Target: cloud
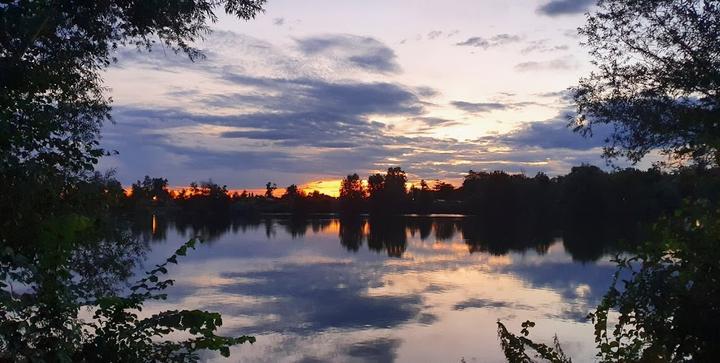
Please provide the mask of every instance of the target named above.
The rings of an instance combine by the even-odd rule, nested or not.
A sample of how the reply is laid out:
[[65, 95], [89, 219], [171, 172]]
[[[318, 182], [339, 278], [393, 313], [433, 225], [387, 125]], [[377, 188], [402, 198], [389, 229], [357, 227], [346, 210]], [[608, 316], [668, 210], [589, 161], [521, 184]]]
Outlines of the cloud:
[[401, 344], [401, 340], [396, 338], [379, 338], [369, 341], [357, 343], [350, 347], [347, 352], [348, 356], [368, 362], [389, 363], [395, 362], [397, 358], [397, 351]]
[[460, 46], [467, 46], [485, 49], [496, 47], [518, 42], [522, 40], [521, 36], [502, 33], [504, 34], [498, 34], [488, 39], [481, 37], [477, 36], [468, 38], [464, 41], [455, 43], [455, 45]]
[[[370, 78], [355, 72], [358, 66], [329, 68], [339, 63], [319, 63], [334, 56], [347, 65], [349, 61], [337, 54], [360, 54], [379, 47], [381, 43], [343, 35], [305, 38], [298, 41], [301, 51], [290, 50], [243, 35], [227, 32], [216, 32], [207, 40], [212, 46], [207, 58], [193, 63], [172, 54], [130, 52], [121, 54], [120, 67], [113, 70], [123, 76], [131, 70], [178, 80], [177, 73], [193, 82], [177, 83], [160, 94], [159, 102], [140, 97], [133, 103], [117, 103], [113, 110], [114, 123], [103, 128], [103, 147], [121, 152], [118, 157], [103, 158], [101, 168], [116, 168], [121, 181], [126, 184], [146, 174], [166, 177], [175, 185], [185, 185], [192, 181], [210, 178], [233, 187], [260, 187], [270, 178], [281, 185], [304, 182], [317, 178], [342, 176], [350, 172], [366, 173], [400, 164], [416, 179], [457, 179], [468, 170], [544, 171], [550, 174], [565, 172], [572, 163], [600, 160], [596, 151], [559, 141], [560, 126], [524, 124], [513, 132], [474, 140], [430, 137], [432, 131], [465, 123], [461, 120], [431, 116], [430, 111], [436, 107], [426, 100], [439, 94], [434, 88], [399, 83], [381, 72]], [[467, 112], [479, 113], [520, 108], [532, 103], [503, 101], [475, 102], [456, 100], [451, 105]], [[553, 142], [539, 140], [542, 130], [552, 132]], [[348, 42], [367, 46], [365, 50], [348, 48]], [[570, 133], [563, 136], [582, 141], [581, 137]], [[498, 146], [510, 149], [498, 151]]]
[[540, 39], [542, 40], [537, 40], [529, 42], [526, 47], [521, 50], [521, 53], [526, 54], [536, 52], [543, 53], [554, 52], [565, 51], [569, 49], [569, 45], [550, 45], [548, 39]]
[[479, 47], [485, 49], [489, 48], [490, 47], [490, 43], [487, 39], [480, 37], [471, 37], [464, 41], [456, 43], [457, 46], [466, 46]]
[[295, 113], [312, 112], [324, 114], [339, 115], [356, 117], [370, 114], [393, 115], [416, 115], [424, 112], [424, 108], [418, 95], [411, 89], [399, 84], [386, 82], [375, 82], [371, 83], [347, 81], [339, 82], [305, 78], [295, 79], [265, 78], [242, 75], [225, 75], [224, 79], [237, 85], [249, 87], [253, 87], [262, 92], [260, 96], [252, 95], [246, 100], [247, 93], [226, 94], [215, 96], [215, 104], [225, 106], [240, 106], [244, 104], [263, 107], [276, 113]]
[[454, 125], [458, 124], [458, 121], [434, 117], [419, 117], [414, 119], [415, 120], [423, 123], [428, 126], [432, 127], [447, 126]]
[[586, 12], [590, 7], [596, 3], [596, 0], [552, 0], [542, 5], [537, 9], [539, 13], [549, 16], [571, 15], [582, 14]]
[[371, 71], [383, 73], [398, 73], [401, 69], [396, 60], [396, 55], [394, 51], [383, 43], [373, 38], [353, 35], [341, 35], [331, 34], [327, 35], [310, 37], [300, 39], [296, 39], [300, 51], [307, 55], [325, 55], [339, 58], [359, 68]]
[[489, 112], [499, 110], [506, 110], [511, 107], [506, 104], [493, 102], [485, 103], [478, 103], [462, 101], [454, 101], [450, 103], [457, 108], [467, 112], [474, 113], [478, 113]]
[[441, 36], [443, 33], [442, 31], [434, 30], [435, 31], [431, 31], [427, 34], [427, 38], [431, 40], [433, 40]]
[[575, 69], [578, 67], [577, 63], [572, 60], [572, 57], [568, 57], [564, 58], [558, 58], [550, 60], [544, 61], [533, 61], [523, 62], [514, 66], [515, 70], [523, 72], [532, 71], [546, 71], [551, 70], [555, 71], [562, 70], [568, 70]]
[[458, 303], [453, 306], [453, 310], [464, 310], [470, 308], [506, 308], [513, 307], [513, 305], [507, 302], [476, 298], [472, 298]]
[[475, 113], [475, 114], [495, 111], [499, 111], [522, 108], [531, 105], [537, 104], [533, 102], [509, 102], [505, 103], [497, 102], [478, 102], [456, 101], [452, 101], [451, 105], [459, 109], [469, 113]]
[[447, 119], [436, 117], [418, 117], [407, 120], [418, 126], [416, 131], [412, 132], [409, 130], [404, 130], [405, 134], [422, 135], [426, 133], [434, 130], [452, 126], [461, 125], [461, 123], [455, 120]]
[[535, 95], [540, 97], [555, 98], [562, 98], [564, 99], [570, 97], [569, 93], [567, 89], [563, 89], [565, 90], [536, 93]]
[[420, 96], [425, 97], [432, 97], [436, 96], [440, 94], [439, 91], [431, 87], [424, 86], [420, 86], [415, 88], [415, 92]]
[[509, 133], [485, 137], [484, 140], [495, 144], [506, 145], [515, 148], [567, 149], [578, 150], [592, 150], [603, 146], [606, 138], [610, 135], [610, 129], [599, 127], [595, 129], [593, 137], [589, 138], [585, 138], [575, 133], [567, 126], [574, 114], [570, 111], [566, 111], [554, 118], [546, 121], [528, 122], [524, 123], [519, 127]]
[[577, 28], [573, 28], [571, 29], [567, 29], [563, 31], [563, 35], [574, 40], [576, 40], [580, 38], [580, 36]]

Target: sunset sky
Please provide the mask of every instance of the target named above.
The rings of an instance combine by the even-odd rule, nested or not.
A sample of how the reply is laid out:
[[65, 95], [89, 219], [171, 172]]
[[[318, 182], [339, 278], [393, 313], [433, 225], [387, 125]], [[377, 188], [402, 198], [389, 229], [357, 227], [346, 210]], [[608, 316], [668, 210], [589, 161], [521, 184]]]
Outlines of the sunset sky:
[[148, 54], [125, 48], [117, 54], [118, 62], [104, 75], [114, 102], [114, 122], [103, 129], [103, 145], [120, 153], [102, 160], [101, 169], [116, 168], [118, 177], [125, 185], [146, 175], [167, 177], [173, 186], [210, 178], [232, 188], [260, 188], [269, 180], [281, 186], [337, 179], [356, 171], [363, 177], [391, 166], [402, 166], [412, 179], [440, 179], [458, 182], [468, 169], [560, 174], [583, 162], [604, 165], [599, 156], [602, 137], [586, 140], [564, 128], [573, 111], [562, 91], [592, 69], [586, 49], [581, 48], [576, 32], [591, 1], [545, 0], [420, 2], [416, 1], [309, 1], [269, 0], [264, 14], [247, 23], [225, 16], [214, 26], [215, 32], [198, 45], [207, 57], [194, 63], [159, 46]]

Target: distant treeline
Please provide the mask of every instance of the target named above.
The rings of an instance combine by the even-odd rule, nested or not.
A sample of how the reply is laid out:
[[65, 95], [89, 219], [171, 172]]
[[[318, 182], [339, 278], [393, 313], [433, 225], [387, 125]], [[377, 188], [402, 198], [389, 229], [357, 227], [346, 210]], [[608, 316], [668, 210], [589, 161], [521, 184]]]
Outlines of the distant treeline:
[[571, 169], [570, 174], [550, 178], [541, 172], [532, 177], [522, 174], [509, 174], [503, 171], [483, 172], [469, 171], [459, 188], [442, 181], [427, 182], [423, 180], [409, 188], [406, 173], [399, 167], [389, 168], [385, 174], [373, 174], [364, 183], [358, 174], [351, 174], [342, 180], [338, 198], [316, 192], [306, 193], [295, 185], [290, 185], [280, 197], [274, 197], [275, 184], [268, 183], [264, 194], [229, 192], [227, 188], [211, 181], [191, 184], [189, 188], [174, 192], [169, 191], [167, 179], [146, 177], [133, 184], [122, 206], [137, 211], [150, 211], [157, 214], [173, 213], [205, 215], [229, 214], [234, 215], [254, 215], [266, 213], [285, 213], [298, 215], [324, 213], [351, 215], [367, 213], [372, 215], [427, 214], [444, 213], [474, 215], [490, 219], [524, 218], [544, 223], [546, 218], [583, 219], [610, 213], [632, 219], [647, 219], [677, 208], [683, 199], [690, 197], [717, 201], [720, 197], [720, 170], [690, 167], [667, 173], [655, 168], [644, 171], [629, 168], [608, 173], [595, 166], [582, 165]]
[[370, 175], [364, 183], [358, 174], [350, 174], [342, 180], [338, 198], [316, 192], [306, 193], [295, 185], [290, 185], [280, 197], [274, 197], [275, 184], [267, 182], [265, 194], [260, 195], [249, 193], [229, 193], [227, 187], [210, 182], [194, 183], [179, 192], [170, 192], [167, 179], [146, 177], [132, 185], [131, 192], [120, 197], [120, 206], [129, 213], [162, 215], [190, 221], [222, 220], [237, 217], [253, 217], [270, 213], [283, 213], [298, 217], [324, 213], [334, 213], [347, 218], [363, 214], [381, 218], [403, 214], [459, 214], [475, 216], [485, 224], [507, 227], [497, 229], [503, 233], [524, 233], [532, 231], [555, 229], [571, 235], [574, 229], [587, 230], [599, 223], [628, 235], [642, 224], [654, 221], [660, 216], [674, 211], [687, 198], [699, 198], [717, 202], [720, 198], [720, 169], [707, 169], [695, 167], [682, 168], [671, 173], [655, 168], [644, 171], [629, 169], [606, 172], [595, 166], [584, 165], [572, 168], [570, 174], [550, 178], [541, 172], [532, 177], [522, 174], [510, 174], [501, 171], [487, 172], [469, 171], [459, 187], [442, 181], [422, 182], [407, 189], [407, 174], [399, 167], [389, 168], [385, 174]]

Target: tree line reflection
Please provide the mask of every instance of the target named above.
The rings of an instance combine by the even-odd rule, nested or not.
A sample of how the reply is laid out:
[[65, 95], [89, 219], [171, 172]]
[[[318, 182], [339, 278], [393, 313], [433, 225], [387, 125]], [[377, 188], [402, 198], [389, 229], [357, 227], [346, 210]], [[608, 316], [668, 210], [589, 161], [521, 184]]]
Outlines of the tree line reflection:
[[360, 252], [363, 248], [397, 258], [402, 257], [408, 248], [408, 239], [442, 244], [460, 241], [467, 245], [468, 253], [486, 253], [494, 255], [503, 255], [513, 252], [534, 251], [542, 255], [546, 253], [551, 245], [558, 239], [562, 240], [565, 249], [575, 261], [588, 262], [596, 261], [606, 254], [617, 252], [629, 247], [641, 238], [643, 228], [629, 230], [618, 228], [614, 224], [601, 222], [575, 223], [560, 231], [548, 224], [527, 223], [523, 225], [516, 224], [516, 219], [490, 221], [476, 216], [400, 216], [380, 218], [359, 216], [348, 218], [320, 217], [308, 218], [265, 216], [254, 218], [226, 218], [203, 220], [152, 215], [143, 217], [136, 216], [131, 228], [133, 235], [144, 241], [165, 241], [171, 229], [184, 236], [201, 236], [210, 244], [227, 234], [241, 234], [251, 231], [263, 231], [268, 239], [277, 238], [279, 233], [284, 233], [294, 239], [302, 238], [311, 233], [337, 235], [339, 242], [348, 252]]

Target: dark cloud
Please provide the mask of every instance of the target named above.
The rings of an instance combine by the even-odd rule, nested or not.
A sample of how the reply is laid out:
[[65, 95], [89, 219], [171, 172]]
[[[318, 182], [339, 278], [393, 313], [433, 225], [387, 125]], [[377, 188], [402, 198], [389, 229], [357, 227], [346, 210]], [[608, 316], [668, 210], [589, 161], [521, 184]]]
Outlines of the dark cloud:
[[497, 301], [485, 299], [476, 298], [472, 298], [461, 302], [454, 305], [452, 310], [462, 310], [470, 308], [506, 308], [514, 306], [507, 302]]
[[383, 43], [373, 38], [351, 35], [326, 35], [322, 36], [318, 36], [296, 39], [299, 48], [304, 54], [311, 55], [320, 54], [337, 57], [348, 62], [356, 67], [370, 71], [384, 73], [397, 73], [401, 69], [396, 60], [396, 55], [394, 51]]
[[[169, 110], [121, 107], [114, 109], [114, 117], [117, 123], [105, 129], [103, 147], [121, 152], [119, 157], [108, 160], [113, 162], [105, 165], [118, 169], [126, 184], [141, 175], [162, 175], [180, 186], [201, 178], [211, 177], [217, 180], [234, 182], [241, 177], [240, 186], [263, 185], [265, 178], [272, 177], [274, 181], [285, 184], [298, 182], [299, 175], [340, 175], [352, 171], [369, 170], [389, 157], [398, 157], [413, 150], [408, 138], [391, 137], [384, 134], [384, 124], [358, 118], [316, 113], [253, 113], [242, 115], [224, 115], [194, 114]], [[206, 136], [199, 130], [210, 130], [214, 127], [231, 128]]]
[[540, 97], [557, 98], [565, 98], [569, 96], [568, 91], [569, 90], [562, 90], [560, 91], [554, 91], [548, 92], [536, 93], [535, 95]]
[[490, 47], [490, 43], [487, 39], [480, 37], [471, 37], [464, 41], [456, 43], [456, 45], [461, 46], [466, 46], [479, 47], [485, 49]]
[[480, 103], [461, 101], [454, 101], [450, 103], [455, 107], [464, 111], [474, 113], [480, 113], [493, 111], [500, 110], [505, 110], [511, 108], [507, 105], [502, 103], [493, 102], [485, 103]]
[[435, 88], [425, 86], [415, 87], [415, 91], [419, 96], [426, 97], [433, 97], [439, 95], [439, 93]]
[[566, 57], [564, 58], [559, 58], [551, 60], [543, 61], [530, 61], [517, 64], [514, 68], [518, 71], [524, 72], [531, 71], [545, 71], [554, 70], [552, 71], [562, 70], [577, 69], [577, 64], [573, 61], [571, 57]]
[[486, 137], [485, 140], [503, 144], [518, 148], [524, 148], [531, 147], [545, 149], [559, 149], [588, 150], [603, 146], [606, 138], [610, 135], [610, 130], [606, 128], [595, 128], [593, 137], [587, 138], [581, 136], [571, 130], [567, 126], [572, 117], [571, 113], [567, 112], [562, 114], [556, 118], [546, 121], [525, 123], [520, 127], [514, 131], [504, 134]]
[[504, 34], [498, 34], [488, 39], [483, 37], [475, 36], [476, 37], [471, 37], [462, 42], [458, 42], [454, 45], [461, 46], [468, 46], [485, 49], [496, 47], [504, 45], [521, 41], [523, 39], [520, 36], [503, 33]]
[[231, 116], [195, 115], [195, 121], [212, 124], [248, 128], [252, 130], [232, 131], [224, 132], [221, 136], [228, 138], [241, 138], [276, 141], [279, 145], [334, 148], [360, 147], [374, 141], [381, 145], [394, 144], [393, 140], [384, 135], [385, 124], [369, 120], [370, 115], [397, 116], [395, 115], [418, 116], [424, 113], [422, 102], [414, 92], [399, 85], [390, 83], [336, 83], [317, 80], [303, 79], [288, 80], [280, 79], [261, 79], [242, 76], [225, 78], [240, 85], [255, 87], [264, 94], [274, 94], [274, 96], [238, 94], [216, 95], [211, 97], [204, 103], [222, 107], [254, 107], [266, 110]]
[[[391, 115], [417, 115], [423, 113], [424, 109], [418, 96], [410, 89], [398, 84], [385, 82], [366, 83], [360, 82], [331, 82], [319, 79], [292, 79], [258, 78], [239, 75], [235, 76], [229, 75], [223, 78], [239, 85], [255, 87], [264, 92], [262, 97], [251, 97], [252, 105], [266, 105], [275, 112], [289, 112], [298, 113], [310, 111], [327, 114], [350, 116], [358, 116], [370, 114]], [[244, 94], [224, 95], [226, 106], [238, 105], [236, 101], [243, 102]], [[281, 94], [278, 96], [264, 96], [269, 92]]]
[[479, 113], [484, 113], [494, 111], [498, 111], [522, 108], [522, 107], [537, 104], [533, 102], [509, 102], [505, 103], [497, 102], [478, 102], [456, 101], [452, 101], [451, 104], [455, 107], [466, 112], [478, 114]]
[[394, 338], [380, 338], [369, 341], [357, 343], [348, 348], [347, 355], [364, 362], [390, 363], [395, 362], [397, 355], [397, 350], [401, 344], [401, 340]]
[[552, 0], [538, 7], [539, 13], [549, 16], [572, 15], [581, 14], [585, 13], [590, 7], [596, 3], [596, 0]]

